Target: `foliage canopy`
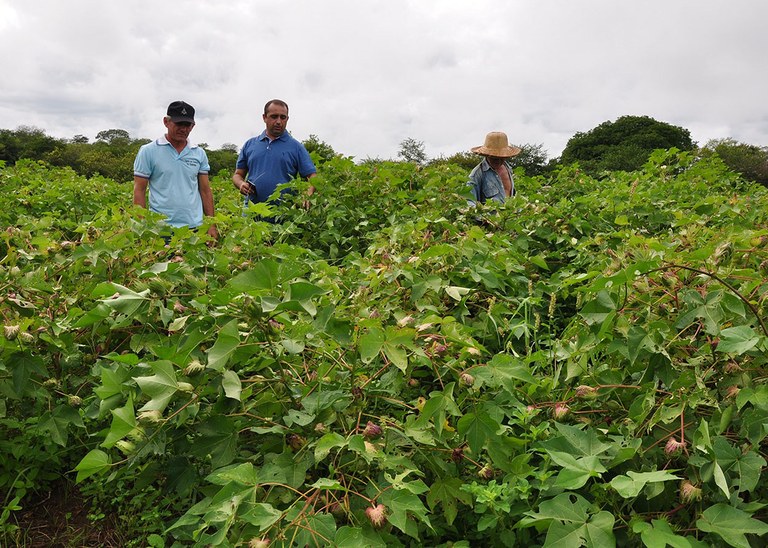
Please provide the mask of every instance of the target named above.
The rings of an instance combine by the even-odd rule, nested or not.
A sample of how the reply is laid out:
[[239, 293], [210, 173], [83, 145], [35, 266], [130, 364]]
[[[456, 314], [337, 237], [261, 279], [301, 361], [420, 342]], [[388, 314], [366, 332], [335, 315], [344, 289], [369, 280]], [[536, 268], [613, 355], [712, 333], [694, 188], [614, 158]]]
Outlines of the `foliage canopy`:
[[[768, 190], [745, 183], [716, 158], [656, 151], [642, 170], [595, 179], [574, 168], [562, 168], [552, 180], [520, 176], [517, 196], [503, 205], [467, 206], [466, 171], [451, 165], [420, 167], [403, 161], [360, 165], [340, 156], [321, 164], [309, 210], [288, 199], [270, 211], [254, 204], [244, 213], [227, 177], [213, 177], [221, 241], [208, 248], [204, 231], [168, 230], [159, 217], [129, 208], [130, 193], [105, 192], [106, 181], [27, 161], [0, 168], [0, 186], [9, 206], [0, 211], [0, 278], [3, 331], [0, 343], [0, 530], [7, 544], [19, 539], [13, 516], [61, 476], [75, 482], [103, 508], [116, 508], [129, 546], [243, 546], [269, 537], [272, 546], [563, 546], [750, 546], [767, 539], [765, 464], [768, 412], [766, 309], [768, 305]], [[257, 221], [255, 214], [280, 216], [279, 225]]]
[[682, 151], [691, 151], [694, 147], [689, 130], [656, 120], [647, 116], [623, 116], [614, 121], [606, 121], [586, 133], [577, 133], [568, 141], [560, 159], [561, 163], [566, 165], [578, 162], [580, 166], [586, 173], [596, 176], [606, 171], [633, 171], [641, 168], [655, 149], [667, 150], [673, 148]]

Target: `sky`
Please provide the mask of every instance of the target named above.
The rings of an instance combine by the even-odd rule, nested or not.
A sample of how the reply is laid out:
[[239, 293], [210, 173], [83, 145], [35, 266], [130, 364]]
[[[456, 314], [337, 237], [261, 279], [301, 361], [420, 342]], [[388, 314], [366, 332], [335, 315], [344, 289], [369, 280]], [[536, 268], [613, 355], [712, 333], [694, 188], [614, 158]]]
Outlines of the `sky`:
[[420, 141], [428, 158], [447, 156], [481, 145], [489, 131], [504, 131], [513, 145], [540, 145], [550, 158], [558, 158], [571, 136], [626, 115], [646, 116], [690, 130], [692, 140], [703, 146], [711, 139], [731, 138], [751, 145], [768, 146], [767, 0], [645, 0], [639, 3], [613, 0], [189, 0], [0, 0], [0, 129], [34, 126], [57, 138], [88, 137], [92, 142], [103, 129], [125, 129], [132, 138], [156, 138], [164, 134], [162, 119], [170, 101], [185, 100], [198, 111], [191, 139], [215, 149], [231, 143], [238, 147], [265, 128], [261, 115], [265, 102], [276, 97], [290, 104], [289, 132], [301, 141], [314, 134], [338, 153], [360, 159], [395, 159], [405, 139]]

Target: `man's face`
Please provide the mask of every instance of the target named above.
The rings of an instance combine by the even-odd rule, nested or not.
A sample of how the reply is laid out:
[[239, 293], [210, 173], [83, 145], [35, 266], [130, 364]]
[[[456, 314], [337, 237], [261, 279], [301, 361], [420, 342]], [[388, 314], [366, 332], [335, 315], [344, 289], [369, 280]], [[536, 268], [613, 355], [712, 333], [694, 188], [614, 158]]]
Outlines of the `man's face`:
[[267, 110], [267, 113], [263, 115], [263, 119], [266, 125], [267, 134], [272, 138], [276, 138], [282, 135], [286, 129], [288, 118], [288, 110], [285, 106], [274, 104], [270, 104]]
[[175, 144], [187, 141], [188, 137], [194, 126], [194, 123], [186, 122], [172, 122], [169, 117], [163, 118], [167, 131], [167, 137], [170, 142]]
[[504, 164], [505, 160], [505, 158], [498, 157], [492, 156], [487, 156], [488, 163], [495, 169], [497, 169], [502, 165]]

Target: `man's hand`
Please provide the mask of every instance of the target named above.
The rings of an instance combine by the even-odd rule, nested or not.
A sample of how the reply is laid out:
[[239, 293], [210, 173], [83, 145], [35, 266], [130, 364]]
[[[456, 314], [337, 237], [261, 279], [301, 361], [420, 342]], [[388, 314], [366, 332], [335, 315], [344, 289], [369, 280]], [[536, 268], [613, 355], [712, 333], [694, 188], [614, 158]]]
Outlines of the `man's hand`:
[[315, 186], [311, 185], [310, 185], [307, 191], [307, 196], [303, 199], [302, 203], [302, 207], [306, 210], [309, 210], [311, 206], [311, 202], [309, 201], [309, 197], [311, 197], [316, 191], [316, 190]]
[[239, 188], [240, 193], [245, 196], [251, 195], [253, 192], [253, 187], [249, 182], [245, 181], [243, 181]]
[[209, 241], [208, 240], [207, 244], [210, 248], [211, 247], [215, 245], [219, 235], [217, 229], [215, 225], [211, 225], [206, 233], [213, 239]]

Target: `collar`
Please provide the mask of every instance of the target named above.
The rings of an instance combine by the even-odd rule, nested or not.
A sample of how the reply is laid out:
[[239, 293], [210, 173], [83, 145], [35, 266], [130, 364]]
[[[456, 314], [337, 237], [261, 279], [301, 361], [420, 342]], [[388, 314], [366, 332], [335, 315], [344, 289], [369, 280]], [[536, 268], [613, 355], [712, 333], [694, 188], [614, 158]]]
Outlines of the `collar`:
[[[492, 170], [493, 170], [492, 166], [491, 166], [486, 157], [484, 157], [480, 165], [481, 165], [481, 169], [485, 171]], [[509, 170], [509, 165], [505, 159], [502, 164], [502, 166], [507, 167]]]
[[[164, 135], [159, 138], [156, 140], [156, 144], [161, 146], [164, 145], [173, 146], [168, 140], [164, 133]], [[196, 148], [199, 146], [195, 143], [190, 142], [192, 141], [187, 140], [187, 142], [186, 147], [191, 149]]]
[[[265, 128], [262, 132], [258, 137], [259, 142], [260, 141], [264, 141], [265, 140], [270, 141], [270, 140]], [[283, 138], [287, 135], [287, 131], [283, 132], [278, 138], [272, 139], [272, 141], [280, 140], [284, 140]]]

